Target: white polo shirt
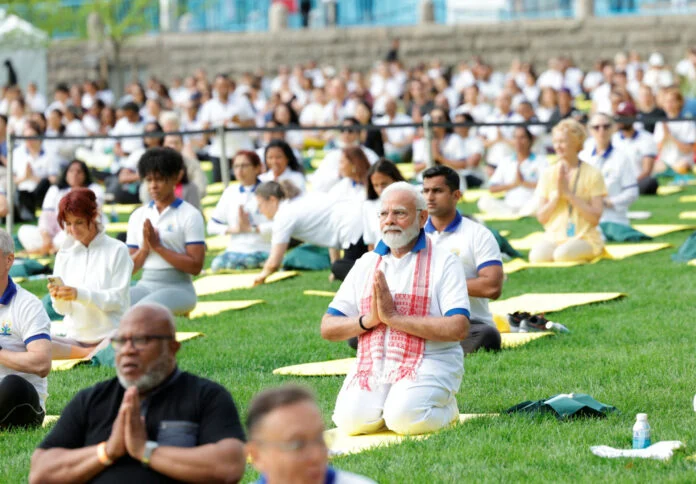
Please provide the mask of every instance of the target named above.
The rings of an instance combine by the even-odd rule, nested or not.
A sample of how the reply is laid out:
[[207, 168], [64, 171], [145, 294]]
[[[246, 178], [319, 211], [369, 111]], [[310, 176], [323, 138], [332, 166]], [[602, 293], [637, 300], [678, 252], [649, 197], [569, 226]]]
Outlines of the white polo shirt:
[[[149, 219], [156, 230], [164, 247], [179, 253], [185, 253], [187, 245], [205, 244], [205, 226], [203, 218], [199, 210], [184, 200], [176, 198], [172, 204], [159, 213], [153, 201], [136, 209], [129, 217], [126, 243], [129, 248], [138, 249], [143, 245], [143, 227], [145, 219]], [[143, 269], [159, 270], [164, 269], [170, 269], [174, 267], [153, 251], [149, 254], [144, 263]]]
[[[659, 153], [659, 159], [667, 165], [671, 167], [680, 162], [685, 162], [690, 166], [694, 166], [693, 157], [693, 149], [686, 152], [681, 152], [676, 144], [670, 140], [663, 144]], [[669, 130], [676, 139], [683, 143], [693, 144], [696, 140], [696, 123], [693, 121], [667, 121]], [[657, 122], [655, 126], [654, 136], [655, 140], [659, 144], [664, 139], [664, 122]]]
[[611, 222], [623, 225], [630, 225], [627, 213], [630, 206], [639, 196], [636, 174], [634, 164], [625, 153], [611, 144], [602, 155], [598, 154], [596, 148], [582, 151], [578, 158], [601, 171], [605, 182], [609, 199], [614, 206], [612, 208], [604, 207], [600, 222]]
[[[239, 185], [230, 185], [224, 191], [214, 210], [207, 227], [209, 235], [223, 235], [229, 226], [236, 226], [238, 222], [238, 212], [240, 205], [248, 216], [252, 226], [258, 227], [269, 222], [259, 211], [255, 191], [261, 181], [257, 179], [257, 184], [251, 187]], [[230, 241], [226, 251], [239, 253], [270, 252], [271, 243], [258, 233], [230, 234]]]
[[[230, 127], [237, 127], [240, 125], [227, 121], [236, 116], [243, 121], [254, 119], [255, 115], [253, 108], [249, 100], [243, 95], [239, 95], [229, 94], [226, 102], [221, 102], [219, 98], [215, 97], [207, 101], [201, 108], [198, 115], [198, 120], [202, 123], [208, 123], [213, 127], [217, 127], [223, 125]], [[225, 134], [225, 147], [227, 157], [231, 157], [238, 151], [242, 149], [253, 150], [253, 144], [249, 136], [246, 132], [229, 132]], [[221, 140], [216, 135], [212, 140], [211, 144], [208, 149], [208, 153], [212, 156], [217, 157], [221, 157]]]
[[286, 168], [277, 179], [272, 171], [267, 171], [259, 175], [259, 181], [264, 182], [275, 181], [279, 183], [285, 180], [291, 181], [303, 194], [306, 190], [306, 180], [304, 174], [286, 167]]
[[[441, 232], [437, 232], [430, 219], [426, 223], [424, 230], [436, 247], [447, 250], [457, 256], [463, 267], [467, 279], [478, 277], [478, 272], [485, 267], [496, 265], [503, 266], [499, 246], [493, 234], [483, 225], [462, 216], [457, 212], [454, 220]], [[471, 319], [484, 322], [495, 327], [492, 315], [489, 309], [489, 299], [469, 296], [471, 312]]]
[[[50, 340], [50, 330], [51, 322], [40, 300], [35, 296], [15, 283], [8, 276], [8, 286], [0, 298], [0, 341], [1, 351], [26, 352], [26, 345], [36, 340], [45, 339]], [[0, 381], [5, 377], [13, 374], [22, 377], [34, 386], [39, 396], [41, 406], [45, 409], [45, 401], [48, 395], [47, 390], [47, 378], [32, 374], [19, 372], [0, 365]]]
[[637, 176], [643, 171], [643, 159], [646, 157], [657, 157], [657, 145], [652, 134], [643, 130], [634, 130], [632, 137], [625, 137], [622, 131], [615, 132], [611, 140], [612, 145], [624, 152], [633, 163]]
[[[518, 163], [516, 156], [504, 159], [497, 167], [493, 175], [489, 181], [489, 185], [509, 185], [515, 182], [517, 177]], [[537, 183], [543, 171], [547, 165], [545, 157], [539, 156], [532, 152], [530, 156], [519, 164], [519, 169], [521, 173], [523, 181]], [[507, 191], [504, 200], [507, 205], [514, 209], [518, 210], [525, 206], [534, 196], [535, 192], [535, 188], [529, 188], [522, 186], [518, 186]]]
[[[374, 271], [378, 258], [382, 257], [379, 268], [384, 274], [392, 295], [399, 294], [411, 294], [417, 253], [426, 248], [426, 234], [421, 230], [418, 240], [410, 253], [400, 258], [394, 257], [384, 242], [380, 241], [374, 250], [363, 255], [355, 264], [342, 284], [328, 308], [327, 313], [336, 316], [354, 317], [360, 315], [360, 301], [364, 296], [367, 280]], [[464, 268], [453, 254], [434, 245], [430, 269], [430, 287], [429, 294], [430, 300], [429, 315], [437, 317], [461, 314], [469, 317], [470, 312]], [[426, 340], [425, 349], [425, 356], [436, 353], [461, 350], [459, 342], [439, 342]]]
[[[327, 192], [335, 185], [340, 181], [339, 169], [340, 161], [342, 154], [342, 149], [338, 148], [329, 151], [325, 156], [317, 170], [308, 177], [314, 191]], [[372, 150], [364, 146], [360, 146], [369, 161], [370, 165], [374, 164], [380, 157]]]
[[360, 217], [350, 217], [351, 212], [355, 212], [355, 204], [350, 202], [334, 202], [327, 193], [310, 192], [290, 200], [285, 200], [281, 202], [272, 224], [272, 245], [289, 243], [291, 238], [295, 238], [305, 242], [324, 247], [335, 248], [346, 248], [358, 241], [362, 234], [362, 222]]
[[[486, 163], [492, 166], [497, 166], [499, 162], [513, 154], [514, 150], [505, 140], [513, 140], [515, 126], [486, 126], [479, 129], [479, 134], [491, 141], [498, 140], [489, 147], [486, 157]], [[507, 114], [501, 113], [498, 110], [487, 118], [485, 122], [525, 122], [524, 118], [513, 111]], [[497, 136], [499, 128], [501, 137]]]
[[[476, 154], [483, 156], [485, 151], [484, 143], [478, 137], [474, 136], [463, 137], [455, 133], [448, 136], [443, 149], [443, 153], [446, 158], [460, 161], [465, 160]], [[483, 163], [483, 158], [480, 165], [474, 169], [465, 169], [455, 170], [462, 176], [473, 175], [480, 179], [485, 180], [486, 175], [481, 166]]]
[[[37, 157], [32, 156], [30, 152], [23, 146], [15, 149], [13, 153], [13, 172], [16, 177], [24, 177], [28, 164], [34, 175], [40, 179], [48, 178], [50, 176], [57, 176], [60, 170], [58, 158], [53, 154], [42, 149]], [[33, 192], [36, 188], [38, 183], [32, 180], [25, 180], [17, 185], [16, 189], [22, 191], [26, 191]]]
[[[117, 121], [113, 129], [110, 130], [110, 135], [131, 135], [144, 133], [144, 124], [141, 119], [135, 122], [130, 122], [125, 116]], [[118, 140], [124, 153], [129, 154], [140, 149], [144, 149], [143, 139], [139, 137], [133, 138], [124, 138]]]
[[[409, 145], [398, 147], [394, 146], [395, 143], [401, 143], [414, 136], [417, 130], [412, 127], [401, 127], [399, 128], [389, 128], [385, 129], [386, 137], [384, 144], [385, 154], [388, 155], [405, 153], [408, 149]], [[393, 124], [402, 124], [413, 123], [412, 118], [406, 114], [398, 113], [391, 120], [387, 114], [374, 121], [376, 125], [388, 127]]]
[[379, 198], [374, 200], [366, 200], [363, 204], [362, 210], [363, 218], [363, 242], [367, 245], [375, 245], [381, 239], [381, 232], [378, 212], [381, 205], [381, 201]]

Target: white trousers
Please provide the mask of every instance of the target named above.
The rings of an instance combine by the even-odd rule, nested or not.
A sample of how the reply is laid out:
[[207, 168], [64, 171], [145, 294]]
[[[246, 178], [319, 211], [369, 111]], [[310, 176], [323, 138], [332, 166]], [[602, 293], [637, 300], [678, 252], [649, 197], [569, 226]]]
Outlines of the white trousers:
[[530, 216], [534, 215], [538, 207], [538, 200], [534, 196], [521, 207], [513, 207], [507, 204], [504, 200], [489, 196], [483, 196], [478, 201], [477, 206], [481, 212], [498, 216], [513, 216], [517, 215], [524, 216]]
[[393, 384], [381, 385], [369, 391], [361, 389], [357, 383], [347, 387], [353, 378], [354, 370], [349, 373], [338, 396], [332, 419], [339, 429], [349, 435], [367, 434], [375, 432], [385, 427], [399, 434], [412, 435], [432, 432], [448, 426], [458, 418], [459, 412], [455, 396], [460, 386], [463, 372], [463, 363], [461, 351], [453, 354], [441, 355], [434, 359], [425, 357], [415, 380], [403, 379]]

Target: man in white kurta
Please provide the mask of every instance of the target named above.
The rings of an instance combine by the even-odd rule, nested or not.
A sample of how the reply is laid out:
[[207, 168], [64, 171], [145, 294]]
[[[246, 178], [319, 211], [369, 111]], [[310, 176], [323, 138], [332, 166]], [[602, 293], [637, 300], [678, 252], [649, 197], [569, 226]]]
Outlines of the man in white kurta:
[[427, 218], [424, 199], [417, 189], [404, 182], [398, 182], [386, 188], [381, 197], [380, 222], [382, 239], [373, 251], [366, 254], [358, 260], [331, 303], [322, 321], [322, 337], [338, 342], [358, 335], [358, 358], [355, 366], [349, 373], [338, 396], [332, 419], [341, 430], [351, 435], [375, 432], [385, 426], [398, 434], [417, 434], [435, 431], [448, 425], [459, 417], [455, 395], [460, 386], [463, 373], [463, 352], [459, 342], [467, 336], [469, 319], [469, 303], [463, 266], [451, 252], [434, 247], [422, 230]]

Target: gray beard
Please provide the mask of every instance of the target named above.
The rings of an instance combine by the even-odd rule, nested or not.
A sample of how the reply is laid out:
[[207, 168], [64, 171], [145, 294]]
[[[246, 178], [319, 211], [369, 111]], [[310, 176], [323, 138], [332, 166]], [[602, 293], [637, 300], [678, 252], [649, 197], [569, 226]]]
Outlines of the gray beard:
[[[397, 250], [406, 246], [418, 237], [420, 229], [417, 219], [412, 226], [406, 229], [400, 229], [400, 233], [396, 234], [392, 232], [387, 232], [382, 229], [382, 239], [389, 248], [393, 250]], [[390, 229], [397, 228], [396, 226], [388, 226], [384, 229]]]
[[171, 368], [168, 355], [164, 352], [159, 358], [152, 363], [146, 374], [135, 380], [129, 380], [120, 374], [117, 367], [117, 376], [121, 386], [125, 388], [136, 387], [140, 393], [146, 393], [158, 386], [164, 381], [171, 372]]

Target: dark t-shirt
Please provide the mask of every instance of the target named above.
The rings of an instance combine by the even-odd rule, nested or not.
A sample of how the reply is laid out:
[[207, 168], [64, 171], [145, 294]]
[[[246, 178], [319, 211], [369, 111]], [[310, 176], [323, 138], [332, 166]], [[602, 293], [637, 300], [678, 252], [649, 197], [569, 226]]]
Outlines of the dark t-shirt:
[[[652, 110], [648, 111], [643, 111], [639, 112], [638, 117], [638, 121], [645, 117], [654, 119], [655, 118], [665, 118], [666, 116], [665, 111], [655, 106]], [[645, 130], [651, 133], [654, 133], [656, 121], [643, 121], [643, 123]]]
[[[141, 401], [141, 413], [145, 418], [148, 440], [156, 441], [162, 446], [191, 447], [214, 443], [226, 438], [245, 439], [244, 433], [234, 401], [228, 391], [219, 384], [176, 369], [166, 381]], [[42, 449], [59, 448], [75, 449], [95, 445], [108, 440], [125, 392], [118, 379], [114, 378], [80, 391], [65, 408], [55, 426], [38, 447]], [[150, 483], [175, 481], [146, 467], [126, 454], [94, 478], [92, 482], [101, 483], [146, 482]]]

